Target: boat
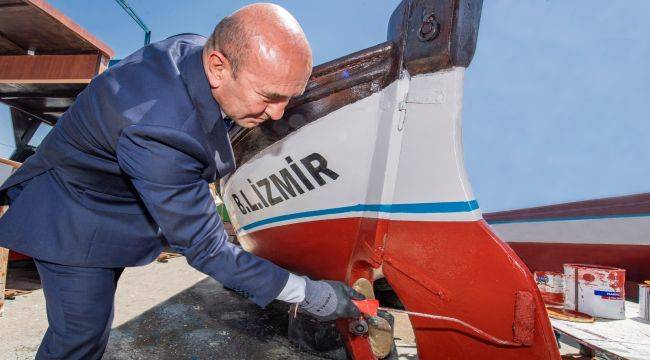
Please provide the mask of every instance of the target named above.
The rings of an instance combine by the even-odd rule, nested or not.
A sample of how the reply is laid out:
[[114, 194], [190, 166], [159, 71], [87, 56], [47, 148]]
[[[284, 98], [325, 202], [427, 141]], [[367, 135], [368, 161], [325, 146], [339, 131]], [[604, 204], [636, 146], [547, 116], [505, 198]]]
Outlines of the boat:
[[622, 268], [626, 271], [625, 294], [630, 299], [638, 301], [639, 285], [650, 278], [650, 238], [650, 193], [628, 195], [588, 200], [483, 214], [484, 218], [499, 235], [524, 261], [531, 271], [544, 271], [563, 272], [563, 264], [572, 263], [594, 264]]
[[[405, 310], [433, 315], [435, 319], [411, 316], [419, 359], [560, 359], [558, 348], [540, 293], [526, 264], [486, 223], [472, 191], [463, 164], [461, 126], [464, 72], [471, 62], [476, 45], [482, 2], [478, 0], [403, 0], [389, 20], [387, 41], [315, 67], [304, 94], [292, 100], [281, 121], [267, 122], [254, 129], [233, 128], [229, 134], [238, 168], [221, 182], [221, 193], [242, 247], [299, 274], [318, 279], [341, 280], [353, 286], [371, 284], [370, 295], [387, 286]], [[356, 320], [340, 321], [336, 324], [352, 359], [371, 359], [379, 357], [370, 337], [347, 330]]]

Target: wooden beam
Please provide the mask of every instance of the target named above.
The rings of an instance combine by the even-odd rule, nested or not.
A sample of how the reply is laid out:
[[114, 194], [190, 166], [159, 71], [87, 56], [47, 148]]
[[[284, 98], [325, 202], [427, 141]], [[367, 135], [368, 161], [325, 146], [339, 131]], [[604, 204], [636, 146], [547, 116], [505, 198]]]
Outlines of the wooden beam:
[[2, 317], [4, 310], [4, 298], [5, 300], [4, 294], [6, 285], [7, 271], [8, 263], [9, 249], [0, 247], [0, 317]]
[[86, 54], [82, 55], [35, 55], [37, 56], [23, 55], [0, 56], [0, 82], [7, 83], [51, 83], [55, 82], [60, 83], [87, 83], [98, 73], [101, 55], [97, 54]]
[[[0, 158], [0, 163], [3, 164], [11, 166], [15, 169], [17, 169], [22, 164], [19, 162], [13, 161], [8, 159]], [[1, 215], [1, 211], [0, 213]]]
[[6, 81], [0, 80], [0, 94], [11, 97], [12, 96], [18, 97], [29, 96], [38, 96], [36, 95], [47, 97], [51, 96], [60, 97], [70, 97], [75, 98], [88, 84], [88, 79], [84, 79], [86, 83], [66, 83], [62, 82], [56, 83], [9, 83]]
[[[50, 112], [50, 109], [44, 109], [41, 107], [38, 109], [32, 109], [31, 106], [20, 103], [14, 100], [8, 100], [0, 99], [0, 101], [14, 110], [19, 110], [28, 114], [36, 119], [49, 125], [55, 125], [58, 116], [54, 116], [51, 114], [46, 114]], [[55, 109], [52, 112], [59, 112], [60, 110]]]
[[[8, 264], [9, 253], [9, 249], [0, 247], [0, 317], [2, 317], [4, 310], [4, 302], [5, 296], [4, 296], [6, 285], [7, 272]], [[0, 209], [0, 218], [7, 207], [3, 206]]]
[[73, 32], [77, 36], [95, 47], [108, 58], [112, 58], [114, 55], [114, 51], [106, 44], [84, 29], [61, 12], [59, 11], [43, 0], [23, 0], [27, 3], [36, 8], [65, 26]]

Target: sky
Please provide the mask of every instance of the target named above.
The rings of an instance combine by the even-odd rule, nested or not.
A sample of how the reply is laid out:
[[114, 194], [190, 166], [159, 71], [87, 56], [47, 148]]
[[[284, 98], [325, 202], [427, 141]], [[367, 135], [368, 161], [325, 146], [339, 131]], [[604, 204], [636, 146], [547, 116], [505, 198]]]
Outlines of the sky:
[[[484, 4], [476, 53], [465, 77], [463, 133], [465, 164], [476, 197], [485, 212], [650, 191], [650, 69], [647, 65], [650, 58], [650, 21], [650, 0], [485, 0]], [[399, 0], [330, 0], [326, 2], [293, 0], [274, 2], [287, 8], [301, 23], [313, 48], [315, 65], [385, 41], [388, 20]], [[208, 35], [219, 19], [251, 1], [194, 0], [183, 2], [167, 0], [127, 0], [152, 31], [152, 42], [180, 33], [191, 32]], [[50, 3], [113, 48], [119, 60], [142, 45], [144, 34], [113, 0], [49, 0]], [[0, 156], [7, 157], [13, 146], [8, 110], [2, 106], [0, 110]]]

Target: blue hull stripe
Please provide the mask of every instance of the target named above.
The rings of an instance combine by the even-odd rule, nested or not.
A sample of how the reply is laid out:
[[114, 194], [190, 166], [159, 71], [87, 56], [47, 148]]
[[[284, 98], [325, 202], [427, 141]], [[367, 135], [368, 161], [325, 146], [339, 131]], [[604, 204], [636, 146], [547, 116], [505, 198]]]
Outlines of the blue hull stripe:
[[478, 202], [475, 200], [465, 202], [447, 202], [425, 203], [395, 204], [360, 204], [349, 206], [318, 210], [308, 211], [278, 216], [254, 222], [239, 229], [246, 231], [263, 225], [290, 220], [304, 218], [335, 214], [340, 214], [352, 212], [402, 213], [423, 214], [445, 213], [468, 212], [475, 210], [479, 208]]

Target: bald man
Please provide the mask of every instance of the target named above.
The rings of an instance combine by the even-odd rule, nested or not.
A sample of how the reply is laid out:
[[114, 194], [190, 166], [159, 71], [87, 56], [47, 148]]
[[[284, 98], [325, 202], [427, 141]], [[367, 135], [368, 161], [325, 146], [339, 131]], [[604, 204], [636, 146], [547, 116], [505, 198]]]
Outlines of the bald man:
[[360, 316], [351, 299], [362, 297], [341, 282], [316, 281], [294, 275], [229, 243], [207, 185], [232, 171], [235, 165], [227, 131], [233, 121], [242, 127], [254, 127], [265, 121], [279, 121], [289, 100], [304, 91], [312, 66], [310, 47], [297, 21], [282, 7], [268, 4], [256, 4], [241, 9], [220, 22], [209, 39], [196, 35], [178, 35], [142, 48], [95, 78], [63, 115], [32, 157], [0, 187], [0, 198], [11, 207], [0, 221], [0, 245], [33, 257], [40, 275], [46, 300], [49, 327], [38, 350], [37, 359], [100, 359], [105, 349], [112, 322], [114, 293], [123, 267], [143, 265], [154, 260], [166, 244], [183, 254], [190, 265], [232, 288], [262, 307], [276, 299], [298, 304], [305, 311], [323, 320]]

